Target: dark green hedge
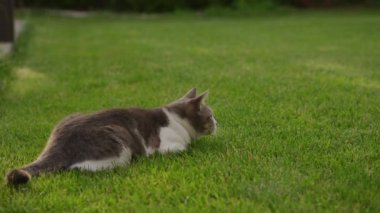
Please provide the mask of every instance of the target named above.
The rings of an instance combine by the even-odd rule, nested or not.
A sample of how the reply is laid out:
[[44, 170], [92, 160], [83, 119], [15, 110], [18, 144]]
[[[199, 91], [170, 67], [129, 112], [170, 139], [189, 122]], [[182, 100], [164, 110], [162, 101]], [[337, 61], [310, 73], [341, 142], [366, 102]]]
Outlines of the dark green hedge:
[[17, 0], [17, 6], [22, 7], [35, 7], [50, 8], [73, 9], [85, 10], [98, 9], [123, 10], [124, 11], [150, 12], [171, 11], [177, 9], [192, 9], [196, 10], [203, 9], [210, 6], [215, 5], [224, 7], [228, 7], [232, 5], [234, 0]]
[[20, 7], [36, 7], [49, 8], [72, 9], [81, 10], [104, 9], [124, 11], [147, 12], [157, 12], [172, 11], [176, 9], [192, 9], [197, 10], [204, 9], [208, 7], [219, 7], [240, 8], [247, 7], [268, 8], [279, 5], [286, 5], [300, 7], [327, 7], [340, 6], [364, 4], [370, 5], [374, 4], [378, 4], [380, 0], [16, 0], [16, 5]]
[[337, 6], [364, 5], [375, 5], [375, 4], [380, 2], [380, 0], [285, 0], [282, 2], [287, 3], [300, 7], [332, 7]]

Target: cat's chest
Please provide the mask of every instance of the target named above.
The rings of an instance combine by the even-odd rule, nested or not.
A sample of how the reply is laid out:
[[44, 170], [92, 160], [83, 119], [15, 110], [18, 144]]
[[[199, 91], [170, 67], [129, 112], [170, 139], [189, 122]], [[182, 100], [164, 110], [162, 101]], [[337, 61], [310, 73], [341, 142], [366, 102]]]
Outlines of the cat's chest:
[[160, 144], [157, 150], [161, 153], [174, 152], [184, 151], [189, 143], [191, 142], [191, 139], [187, 131], [181, 125], [174, 123], [172, 123], [168, 125], [170, 126], [160, 128], [159, 134]]

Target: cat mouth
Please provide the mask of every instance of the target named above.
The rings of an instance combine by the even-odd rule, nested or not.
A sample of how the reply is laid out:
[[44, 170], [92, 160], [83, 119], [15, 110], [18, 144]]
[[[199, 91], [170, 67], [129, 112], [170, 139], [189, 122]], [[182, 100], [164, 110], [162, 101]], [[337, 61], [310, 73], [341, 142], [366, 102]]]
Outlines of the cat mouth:
[[208, 134], [213, 135], [215, 135], [217, 131], [217, 126], [215, 125], [213, 126], [212, 126], [208, 132]]
[[211, 128], [210, 134], [213, 135], [215, 135], [217, 131], [218, 123], [214, 117], [213, 118], [213, 124]]
[[211, 135], [215, 135], [217, 132], [217, 128], [215, 128], [217, 127], [213, 128], [212, 132], [211, 130]]

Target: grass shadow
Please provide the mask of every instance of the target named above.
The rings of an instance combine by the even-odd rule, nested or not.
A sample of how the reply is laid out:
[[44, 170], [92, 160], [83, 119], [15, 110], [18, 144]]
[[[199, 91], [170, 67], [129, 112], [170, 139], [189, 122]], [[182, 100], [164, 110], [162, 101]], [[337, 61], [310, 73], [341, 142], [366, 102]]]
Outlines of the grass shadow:
[[30, 42], [34, 37], [35, 33], [33, 25], [29, 22], [27, 22], [24, 27], [23, 31], [18, 39], [18, 40], [15, 46], [14, 47], [13, 52], [10, 59], [17, 65], [18, 64], [24, 62], [28, 55], [30, 47]]
[[[2, 99], [3, 95], [5, 92], [8, 85], [11, 68], [11, 66], [10, 62], [8, 58], [6, 58], [1, 60], [0, 61], [0, 100]], [[4, 101], [0, 101], [1, 103]]]
[[10, 55], [0, 59], [0, 114], [4, 113], [3, 112], [2, 105], [5, 101], [5, 95], [7, 92], [12, 81], [12, 69], [20, 64], [24, 63], [24, 62], [28, 55], [29, 49], [30, 40], [32, 40], [34, 33], [32, 25], [28, 24], [25, 24], [25, 28], [15, 44], [13, 48], [13, 51]]

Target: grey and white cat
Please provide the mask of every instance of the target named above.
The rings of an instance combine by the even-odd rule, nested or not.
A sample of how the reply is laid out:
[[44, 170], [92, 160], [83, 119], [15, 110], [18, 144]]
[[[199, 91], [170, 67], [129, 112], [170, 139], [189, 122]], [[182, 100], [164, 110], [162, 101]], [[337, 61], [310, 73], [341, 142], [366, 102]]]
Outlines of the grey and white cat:
[[15, 169], [9, 172], [6, 177], [8, 184], [15, 185], [27, 183], [32, 176], [36, 176], [43, 172], [47, 172], [74, 169], [94, 171], [109, 169], [116, 166], [128, 164], [133, 156], [144, 155], [148, 156], [156, 152], [164, 153], [184, 151], [191, 141], [202, 135], [210, 134], [215, 132], [217, 123], [210, 108], [205, 103], [208, 91], [198, 96], [194, 87], [185, 96], [174, 102], [161, 108], [149, 109], [132, 108], [124, 109], [111, 109], [89, 114], [74, 114], [62, 120], [54, 129], [51, 134], [46, 146], [38, 158], [33, 162], [19, 169]]

